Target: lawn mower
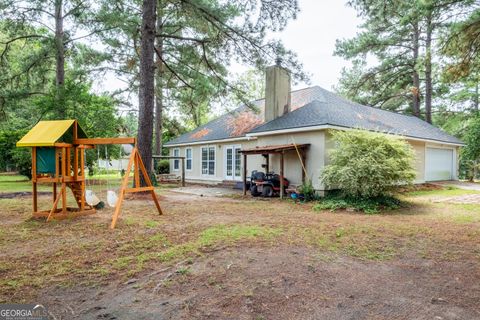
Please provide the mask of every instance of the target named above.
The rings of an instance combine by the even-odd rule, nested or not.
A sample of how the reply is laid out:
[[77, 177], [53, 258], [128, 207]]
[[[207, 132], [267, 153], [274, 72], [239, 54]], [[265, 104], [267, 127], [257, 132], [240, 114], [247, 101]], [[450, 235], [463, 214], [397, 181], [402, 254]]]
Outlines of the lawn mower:
[[[280, 192], [280, 175], [276, 174], [272, 172], [267, 173], [261, 172], [254, 170], [251, 175], [250, 192], [253, 197], [263, 196], [264, 197], [271, 197], [278, 196]], [[284, 193], [289, 185], [289, 181], [284, 177]]]

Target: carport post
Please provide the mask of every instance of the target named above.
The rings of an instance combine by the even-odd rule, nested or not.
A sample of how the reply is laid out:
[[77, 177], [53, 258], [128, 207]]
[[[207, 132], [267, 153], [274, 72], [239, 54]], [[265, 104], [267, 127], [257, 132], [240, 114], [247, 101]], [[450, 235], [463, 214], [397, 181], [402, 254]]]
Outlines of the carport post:
[[243, 156], [243, 194], [245, 197], [247, 190], [247, 183], [247, 154], [244, 153]]
[[280, 154], [280, 199], [283, 199], [284, 195], [284, 176], [283, 178], [284, 172], [284, 153], [283, 150]]
[[181, 160], [182, 171], [181, 182], [182, 187], [185, 187], [185, 159], [186, 158], [182, 157]]

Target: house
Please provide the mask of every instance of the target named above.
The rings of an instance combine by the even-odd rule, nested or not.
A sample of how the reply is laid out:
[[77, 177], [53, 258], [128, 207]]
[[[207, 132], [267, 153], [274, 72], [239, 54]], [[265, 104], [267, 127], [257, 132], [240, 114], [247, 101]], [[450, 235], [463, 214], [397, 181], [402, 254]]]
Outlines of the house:
[[[300, 153], [291, 146], [304, 145], [308, 147], [304, 155], [306, 171], [316, 190], [322, 192], [324, 188], [319, 179], [322, 169], [329, 161], [329, 150], [335, 147], [332, 140], [331, 130], [364, 129], [402, 136], [412, 145], [416, 155], [416, 183], [422, 183], [427, 181], [450, 180], [457, 180], [459, 147], [463, 145], [461, 141], [419, 118], [354, 103], [317, 86], [290, 91], [290, 77], [288, 71], [279, 66], [273, 66], [266, 69], [266, 98], [251, 103], [259, 109], [257, 113], [247, 106], [242, 106], [165, 144], [171, 156], [185, 156], [186, 181], [208, 183], [220, 183], [226, 181], [242, 181], [243, 170], [248, 177], [252, 170], [261, 170], [263, 165], [278, 173], [282, 170], [291, 183], [298, 185], [302, 183], [302, 170], [300, 166]], [[180, 160], [172, 160], [171, 165], [171, 172], [180, 172]], [[241, 153], [250, 150], [246, 168], [242, 167], [246, 158]], [[277, 149], [273, 155], [267, 156], [268, 150]], [[284, 162], [284, 168], [280, 168], [280, 156]]]

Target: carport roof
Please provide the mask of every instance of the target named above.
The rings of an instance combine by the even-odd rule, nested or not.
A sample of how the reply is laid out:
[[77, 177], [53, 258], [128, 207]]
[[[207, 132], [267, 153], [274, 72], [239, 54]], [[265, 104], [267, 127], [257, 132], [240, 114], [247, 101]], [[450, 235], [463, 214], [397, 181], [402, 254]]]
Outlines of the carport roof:
[[246, 154], [259, 154], [280, 153], [285, 151], [296, 150], [302, 150], [307, 148], [311, 145], [309, 144], [286, 144], [282, 145], [277, 145], [258, 147], [253, 148], [249, 149], [244, 149], [240, 151], [241, 153]]

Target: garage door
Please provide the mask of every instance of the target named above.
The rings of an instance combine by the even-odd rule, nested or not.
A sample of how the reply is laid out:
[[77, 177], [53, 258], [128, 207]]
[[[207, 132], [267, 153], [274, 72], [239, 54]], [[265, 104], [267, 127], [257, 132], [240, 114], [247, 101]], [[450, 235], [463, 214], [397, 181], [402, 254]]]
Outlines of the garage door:
[[449, 180], [453, 179], [453, 149], [427, 148], [426, 151], [426, 181], [434, 181]]

